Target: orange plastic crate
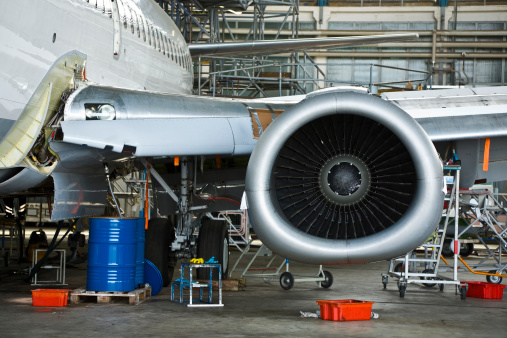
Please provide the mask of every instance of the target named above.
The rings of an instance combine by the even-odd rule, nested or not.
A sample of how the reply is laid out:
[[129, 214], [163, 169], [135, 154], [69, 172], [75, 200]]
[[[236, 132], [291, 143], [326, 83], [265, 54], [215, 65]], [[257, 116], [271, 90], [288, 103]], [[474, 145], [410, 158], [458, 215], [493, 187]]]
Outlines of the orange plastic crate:
[[466, 282], [462, 281], [461, 283], [464, 284], [464, 283], [468, 284], [468, 289], [466, 295], [467, 297], [489, 299], [503, 299], [503, 289], [507, 286], [498, 284], [483, 282], [468, 281]]
[[68, 299], [68, 295], [69, 289], [37, 289], [32, 291], [32, 296], [33, 306], [58, 307], [62, 307], [67, 305]]
[[317, 301], [321, 308], [320, 312], [322, 320], [341, 321], [368, 320], [371, 318], [371, 311], [373, 302], [348, 299], [346, 300], [323, 300]]

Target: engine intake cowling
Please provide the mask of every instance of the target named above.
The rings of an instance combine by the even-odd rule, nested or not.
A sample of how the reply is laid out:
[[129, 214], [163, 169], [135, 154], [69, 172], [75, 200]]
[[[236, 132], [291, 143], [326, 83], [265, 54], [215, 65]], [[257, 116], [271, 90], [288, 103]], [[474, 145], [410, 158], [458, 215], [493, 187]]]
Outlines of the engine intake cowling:
[[246, 187], [251, 221], [257, 235], [269, 248], [282, 256], [302, 262], [319, 264], [346, 263], [361, 263], [392, 258], [404, 254], [424, 242], [435, 229], [440, 218], [443, 203], [441, 163], [432, 143], [417, 122], [401, 109], [379, 98], [354, 92], [339, 92], [314, 96], [289, 109], [272, 123], [263, 134], [252, 154], [247, 170]]

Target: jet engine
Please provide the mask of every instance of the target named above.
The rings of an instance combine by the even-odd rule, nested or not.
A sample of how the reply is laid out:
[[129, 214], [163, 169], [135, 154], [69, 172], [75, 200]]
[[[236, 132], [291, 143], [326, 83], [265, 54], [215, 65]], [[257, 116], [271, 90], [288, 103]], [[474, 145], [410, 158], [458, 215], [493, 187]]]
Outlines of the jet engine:
[[305, 263], [330, 264], [363, 263], [388, 259], [405, 254], [424, 242], [435, 229], [441, 216], [443, 201], [442, 164], [431, 141], [417, 122], [397, 106], [373, 96], [354, 92], [337, 92], [313, 96], [292, 107], [274, 121], [262, 135], [251, 156], [247, 171], [246, 188], [250, 219], [256, 233], [265, 245], [281, 256]]

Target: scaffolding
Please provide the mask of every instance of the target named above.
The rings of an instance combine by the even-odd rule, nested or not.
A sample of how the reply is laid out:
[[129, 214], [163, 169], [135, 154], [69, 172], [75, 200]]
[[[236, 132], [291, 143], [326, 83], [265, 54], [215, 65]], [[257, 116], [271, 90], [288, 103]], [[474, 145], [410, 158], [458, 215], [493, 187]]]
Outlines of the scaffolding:
[[461, 228], [456, 236], [459, 238], [465, 235], [475, 238], [484, 248], [486, 254], [479, 262], [472, 264], [467, 264], [463, 258], [459, 257], [460, 262], [472, 273], [485, 276], [487, 282], [494, 283], [501, 283], [503, 277], [507, 277], [507, 262], [502, 261], [502, 256], [507, 254], [507, 227], [506, 223], [507, 213], [506, 205], [507, 201], [505, 194], [493, 193], [486, 189], [460, 190], [461, 200], [461, 207], [459, 211], [459, 218], [467, 224]]
[[[198, 1], [158, 0], [158, 2], [180, 29], [187, 43], [216, 43], [265, 40], [266, 25], [274, 24], [278, 26], [276, 32], [268, 37], [271, 41], [281, 38], [298, 38], [299, 24], [299, 0], [242, 0], [220, 1]], [[285, 95], [305, 94], [310, 91], [323, 88], [315, 78], [324, 78], [324, 72], [306, 52], [293, 52], [286, 56], [257, 56], [237, 58], [225, 58], [201, 57], [195, 65], [195, 94], [215, 96], [232, 96], [269, 97], [272, 90], [277, 96], [283, 90]], [[248, 25], [248, 31], [244, 34], [234, 34], [231, 26], [238, 23], [238, 14], [242, 14], [240, 22]], [[284, 82], [278, 79], [283, 76]], [[313, 82], [311, 86], [306, 85]]]

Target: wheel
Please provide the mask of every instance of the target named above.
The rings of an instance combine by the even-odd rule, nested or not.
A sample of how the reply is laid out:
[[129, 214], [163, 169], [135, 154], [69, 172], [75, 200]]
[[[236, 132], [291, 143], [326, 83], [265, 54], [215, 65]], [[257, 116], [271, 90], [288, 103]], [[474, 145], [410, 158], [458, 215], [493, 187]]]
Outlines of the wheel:
[[474, 250], [474, 246], [473, 243], [461, 243], [460, 250], [460, 255], [463, 257], [467, 257], [472, 254]]
[[382, 276], [382, 280], [383, 288], [386, 289], [388, 282], [388, 276]]
[[289, 272], [285, 272], [281, 274], [280, 279], [280, 284], [283, 289], [288, 290], [292, 288], [294, 284], [294, 279], [293, 275]]
[[325, 281], [321, 282], [321, 287], [326, 288], [328, 288], [332, 286], [333, 282], [333, 275], [328, 271], [323, 271], [324, 277], [325, 277]]
[[460, 288], [460, 296], [462, 300], [465, 300], [466, 298], [467, 288], [468, 290], [467, 286], [463, 285], [461, 285]]
[[406, 290], [406, 287], [408, 286], [404, 285], [400, 285], [399, 289], [400, 297], [400, 298], [404, 298]]
[[174, 269], [169, 269], [169, 247], [174, 239], [175, 237], [173, 224], [170, 220], [163, 218], [157, 218], [149, 220], [148, 227], [145, 234], [145, 258], [151, 261], [159, 270], [163, 279], [163, 287], [168, 286], [171, 282]]
[[[227, 223], [223, 221], [218, 221], [206, 219], [202, 221], [202, 224], [199, 233], [197, 244], [197, 258], [203, 258], [204, 262], [208, 261], [212, 256], [222, 267], [222, 280], [226, 279], [228, 272], [229, 250], [229, 240]], [[209, 269], [202, 269], [197, 269], [197, 279], [209, 279]], [[218, 270], [213, 268], [212, 280], [218, 280]]]
[[444, 291], [444, 284], [442, 283], [440, 284], [439, 285], [439, 289], [440, 291]]
[[[432, 269], [426, 269], [421, 272], [424, 273], [430, 274], [434, 273], [434, 270]], [[437, 284], [435, 283], [422, 283], [424, 286], [429, 287], [433, 287]], [[435, 277], [420, 277], [421, 280], [435, 280]]]
[[442, 245], [442, 255], [445, 257], [452, 257], [454, 254], [452, 250], [451, 249], [451, 245], [452, 241], [446, 239]]
[[[503, 278], [498, 276], [486, 276], [486, 278], [487, 282], [491, 283], [500, 284], [502, 282]], [[491, 273], [497, 273], [497, 270], [492, 270], [488, 272]]]

